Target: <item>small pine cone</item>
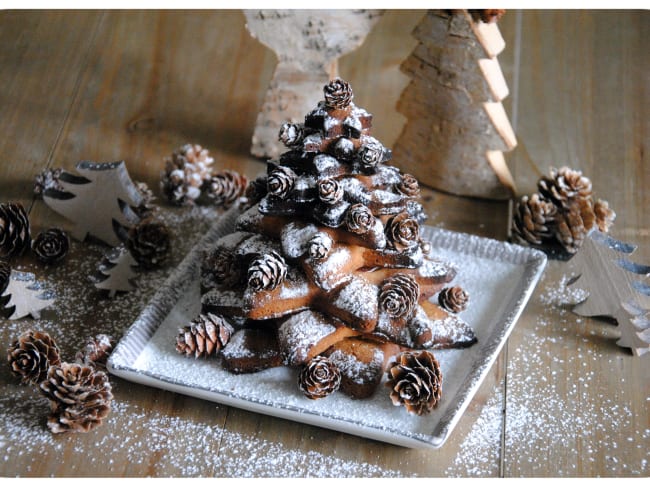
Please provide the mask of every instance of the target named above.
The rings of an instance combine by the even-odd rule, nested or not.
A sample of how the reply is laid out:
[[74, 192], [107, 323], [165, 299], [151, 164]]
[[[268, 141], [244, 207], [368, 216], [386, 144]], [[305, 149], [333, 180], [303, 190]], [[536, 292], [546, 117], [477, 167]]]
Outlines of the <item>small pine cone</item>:
[[502, 9], [469, 9], [468, 11], [472, 17], [475, 22], [481, 21], [487, 23], [494, 23], [499, 21], [501, 17], [505, 14], [506, 10]]
[[41, 262], [47, 264], [53, 264], [59, 262], [65, 258], [69, 250], [70, 244], [70, 240], [66, 232], [58, 228], [53, 228], [39, 233], [35, 239], [31, 242], [31, 248], [34, 253]]
[[236, 171], [229, 170], [225, 170], [215, 174], [211, 177], [207, 185], [207, 195], [214, 205], [221, 206], [228, 208], [239, 198], [243, 195], [246, 190], [248, 184], [248, 180], [246, 176], [241, 174]]
[[328, 150], [336, 159], [348, 161], [354, 158], [355, 152], [354, 142], [352, 140], [345, 137], [341, 137], [334, 143], [329, 146]]
[[388, 380], [385, 385], [391, 389], [390, 398], [395, 406], [404, 405], [409, 413], [420, 415], [430, 412], [438, 403], [441, 397], [442, 389], [442, 373], [438, 362], [434, 355], [428, 351], [406, 352], [400, 354], [388, 368]]
[[290, 168], [283, 166], [276, 166], [268, 172], [267, 183], [267, 190], [268, 194], [281, 198], [285, 198], [294, 186], [295, 181], [297, 177], [295, 173]]
[[320, 260], [325, 258], [329, 253], [333, 244], [333, 240], [328, 234], [324, 233], [316, 233], [310, 240], [308, 244], [308, 253], [311, 258], [316, 260]]
[[381, 309], [386, 312], [389, 316], [397, 318], [407, 318], [412, 315], [418, 303], [420, 295], [420, 287], [416, 280], [410, 275], [400, 273], [392, 276], [384, 281], [379, 292], [379, 305]]
[[521, 243], [527, 243], [535, 245], [541, 245], [543, 241], [550, 239], [553, 235], [553, 227], [557, 212], [555, 205], [538, 194], [534, 192], [531, 196], [525, 195], [519, 201], [515, 209], [511, 226], [513, 237]]
[[239, 263], [233, 252], [220, 247], [218, 247], [208, 253], [205, 260], [204, 268], [216, 283], [229, 285], [236, 284], [241, 273]]
[[153, 192], [148, 185], [144, 182], [135, 182], [135, 186], [142, 197], [143, 198], [142, 202], [138, 207], [134, 208], [135, 213], [142, 219], [149, 217], [153, 214], [154, 210], [154, 205], [153, 203], [155, 199]]
[[100, 334], [93, 337], [89, 337], [86, 342], [82, 350], [78, 351], [75, 357], [78, 363], [83, 364], [98, 369], [105, 370], [107, 361], [114, 348], [115, 342], [113, 338], [105, 334]]
[[11, 267], [8, 261], [0, 258], [0, 298], [8, 286], [10, 281], [11, 271]]
[[369, 138], [369, 140], [360, 147], [357, 152], [356, 159], [361, 167], [367, 170], [373, 169], [383, 161], [386, 150], [384, 146], [377, 140], [373, 138]]
[[30, 235], [30, 226], [28, 216], [22, 204], [10, 202], [11, 203], [0, 203], [0, 257], [11, 258], [19, 255], [31, 244]]
[[22, 383], [27, 384], [37, 384], [44, 380], [47, 376], [49, 367], [55, 365], [60, 365], [60, 354], [59, 349], [54, 339], [44, 332], [33, 331], [29, 330], [21, 335], [11, 346], [8, 353], [8, 361], [13, 374], [21, 378]]
[[593, 210], [594, 210], [596, 224], [601, 232], [606, 233], [608, 232], [616, 217], [616, 213], [609, 206], [608, 202], [598, 198], [594, 204]]
[[44, 395], [50, 400], [51, 414], [48, 419], [48, 426], [53, 433], [76, 432], [86, 432], [101, 424], [103, 419], [108, 415], [113, 397], [111, 385], [105, 372], [95, 370], [89, 366], [72, 363], [62, 363], [61, 365], [51, 366], [46, 379], [40, 383], [40, 388]]
[[369, 208], [364, 205], [359, 203], [351, 206], [346, 213], [345, 222], [348, 230], [356, 234], [365, 234], [373, 228], [376, 220]]
[[339, 185], [338, 181], [332, 178], [326, 178], [318, 181], [318, 191], [319, 199], [323, 202], [329, 205], [333, 205], [337, 203], [343, 199], [344, 193], [343, 188]]
[[576, 204], [567, 210], [557, 214], [554, 227], [555, 237], [567, 253], [571, 254], [575, 254], [581, 246], [587, 234], [596, 219], [592, 209], [590, 201], [586, 200], [580, 204]]
[[126, 246], [139, 265], [146, 269], [153, 269], [163, 265], [168, 259], [171, 253], [171, 234], [167, 226], [161, 222], [157, 222], [150, 219], [147, 219], [134, 226], [129, 230], [126, 242]]
[[302, 124], [284, 123], [279, 131], [278, 140], [282, 142], [285, 146], [289, 148], [295, 147], [301, 145], [304, 137], [304, 125]]
[[571, 206], [578, 200], [586, 200], [591, 198], [592, 192], [592, 183], [587, 177], [583, 176], [581, 171], [571, 169], [567, 167], [563, 167], [558, 170], [551, 168], [549, 177], [543, 177], [538, 182], [538, 190], [542, 197], [552, 202], [559, 209], [566, 209]]
[[328, 108], [337, 109], [343, 109], [349, 106], [352, 102], [354, 96], [350, 84], [340, 78], [336, 78], [324, 86], [324, 94], [325, 104]]
[[462, 288], [458, 286], [444, 288], [439, 292], [438, 301], [441, 307], [450, 312], [455, 313], [460, 313], [466, 309], [469, 298], [468, 293]]
[[267, 193], [267, 175], [264, 174], [257, 177], [249, 182], [244, 194], [247, 201], [247, 204], [249, 207], [254, 205], [261, 201]]
[[287, 266], [283, 257], [274, 251], [271, 251], [270, 253], [262, 255], [251, 262], [248, 271], [248, 286], [255, 291], [268, 290], [273, 290], [285, 279], [287, 272]]
[[60, 191], [64, 191], [64, 188], [60, 185], [59, 179], [63, 171], [62, 167], [53, 169], [45, 169], [40, 174], [35, 177], [33, 185], [33, 194], [38, 197], [41, 197], [46, 190], [51, 189]]
[[420, 189], [418, 180], [413, 176], [409, 174], [403, 174], [400, 182], [396, 186], [396, 190], [401, 194], [411, 198], [418, 198], [420, 195]]
[[176, 343], [176, 349], [179, 353], [197, 358], [203, 358], [218, 354], [228, 343], [234, 331], [233, 327], [222, 316], [209, 313], [200, 315], [191, 321], [190, 325], [186, 326], [179, 330]]
[[416, 246], [420, 241], [418, 221], [405, 212], [392, 216], [387, 222], [385, 230], [389, 246], [396, 250], [401, 252]]
[[327, 358], [322, 356], [316, 356], [301, 370], [298, 376], [298, 385], [300, 390], [308, 399], [321, 399], [334, 392], [340, 387], [341, 379], [341, 374], [339, 369], [334, 362]]
[[196, 144], [187, 144], [173, 152], [172, 156], [165, 161], [165, 170], [161, 176], [161, 189], [167, 200], [176, 205], [192, 205], [200, 196], [203, 185], [211, 178], [211, 165], [214, 161], [207, 150]]

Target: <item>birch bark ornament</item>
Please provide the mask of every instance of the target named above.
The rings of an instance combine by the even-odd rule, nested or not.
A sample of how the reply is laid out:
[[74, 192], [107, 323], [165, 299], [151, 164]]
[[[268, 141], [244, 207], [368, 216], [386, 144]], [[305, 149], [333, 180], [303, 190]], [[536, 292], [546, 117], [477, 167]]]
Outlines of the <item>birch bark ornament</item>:
[[10, 320], [16, 320], [30, 316], [36, 319], [40, 318], [41, 311], [54, 303], [54, 296], [52, 292], [45, 289], [44, 284], [37, 281], [34, 274], [12, 270], [10, 276], [9, 282], [4, 292], [0, 298], [0, 314]]
[[359, 47], [382, 14], [380, 10], [246, 10], [247, 27], [251, 35], [276, 53], [278, 61], [263, 104], [258, 115], [252, 140], [251, 153], [259, 158], [276, 158], [285, 148], [278, 135], [284, 122], [301, 122], [305, 114], [312, 108], [313, 100], [318, 98], [322, 90], [323, 80], [336, 77], [338, 73], [338, 58]]
[[572, 309], [575, 313], [588, 317], [610, 317], [616, 320], [621, 335], [617, 342], [619, 346], [630, 349], [635, 356], [640, 356], [650, 351], [650, 266], [635, 263], [626, 257], [636, 251], [636, 246], [619, 241], [593, 228], [587, 236], [579, 250], [572, 259], [578, 270], [578, 274], [569, 285], [579, 287], [588, 293], [588, 297]]
[[82, 242], [89, 234], [111, 246], [119, 246], [120, 240], [114, 229], [117, 224], [128, 227], [137, 223], [140, 219], [134, 210], [143, 204], [143, 197], [129, 175], [124, 161], [105, 163], [96, 163], [88, 161], [82, 161], [75, 166], [80, 176], [63, 171], [60, 175], [58, 181], [63, 191], [52, 188], [45, 189], [43, 199], [48, 206], [74, 223], [74, 227], [70, 234], [74, 238]]
[[107, 290], [109, 298], [113, 298], [118, 292], [128, 292], [135, 289], [133, 281], [137, 274], [135, 269], [138, 265], [137, 261], [124, 246], [119, 246], [110, 250], [108, 254], [104, 257], [98, 266], [96, 273], [89, 278], [93, 281], [95, 287], [101, 290]]
[[511, 198], [515, 192], [514, 181], [502, 154], [515, 148], [517, 143], [515, 134], [502, 104], [509, 92], [497, 58], [506, 45], [495, 22], [487, 23], [479, 19], [475, 20], [467, 11], [429, 10], [413, 31], [413, 35], [419, 42], [411, 54], [401, 65], [401, 70], [412, 79], [401, 95], [396, 109], [408, 119], [394, 147], [394, 155], [421, 183], [452, 194], [500, 200]]

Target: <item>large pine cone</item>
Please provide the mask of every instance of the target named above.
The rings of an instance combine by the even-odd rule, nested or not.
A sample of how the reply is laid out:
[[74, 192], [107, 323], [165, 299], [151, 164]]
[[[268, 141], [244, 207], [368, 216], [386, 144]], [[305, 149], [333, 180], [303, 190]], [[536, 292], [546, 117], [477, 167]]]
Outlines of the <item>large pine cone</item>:
[[298, 384], [299, 388], [305, 395], [308, 399], [320, 399], [336, 391], [340, 387], [341, 379], [341, 374], [339, 368], [328, 358], [321, 356], [316, 356], [310, 360], [308, 364], [300, 371], [298, 378]]
[[75, 359], [80, 363], [97, 369], [105, 370], [108, 358], [113, 350], [115, 342], [111, 336], [104, 334], [100, 334], [88, 338], [82, 350], [76, 353]]
[[265, 254], [253, 260], [250, 265], [248, 271], [248, 286], [255, 291], [268, 290], [273, 290], [283, 281], [287, 273], [287, 266], [283, 257], [274, 251], [272, 251], [268, 254]]
[[388, 378], [386, 385], [391, 389], [390, 398], [395, 406], [404, 405], [408, 412], [420, 415], [430, 412], [440, 400], [442, 391], [442, 373], [437, 360], [431, 352], [426, 351], [406, 352], [400, 354], [387, 370]]
[[50, 401], [51, 414], [48, 420], [48, 426], [53, 433], [74, 432], [87, 432], [91, 429], [101, 424], [103, 419], [108, 415], [113, 397], [112, 390], [107, 374], [102, 371], [97, 371], [88, 366], [74, 363], [62, 363], [61, 365], [51, 366], [46, 379], [40, 383], [41, 390]]
[[28, 216], [23, 206], [19, 203], [10, 202], [8, 203], [0, 203], [0, 257], [12, 258], [21, 254], [31, 244], [30, 235], [30, 226]]
[[392, 317], [401, 317], [406, 318], [410, 317], [417, 306], [420, 294], [419, 284], [411, 275], [400, 273], [390, 277], [383, 282], [379, 295], [379, 305], [383, 311]]
[[200, 197], [202, 188], [211, 175], [211, 166], [214, 160], [209, 154], [208, 150], [197, 144], [187, 144], [173, 152], [172, 156], [165, 161], [165, 169], [161, 176], [161, 190], [169, 202], [178, 205], [191, 205]]
[[246, 176], [241, 174], [236, 171], [229, 170], [225, 170], [212, 175], [207, 185], [207, 196], [214, 205], [221, 206], [228, 208], [239, 198], [245, 193], [248, 184], [248, 180]]
[[29, 330], [21, 335], [11, 346], [8, 352], [8, 360], [12, 373], [21, 378], [22, 383], [37, 384], [46, 379], [50, 366], [61, 364], [59, 349], [55, 341], [47, 333]]
[[567, 209], [573, 205], [576, 200], [587, 200], [591, 198], [592, 194], [592, 184], [588, 177], [583, 176], [581, 171], [571, 169], [565, 166], [558, 170], [551, 168], [549, 177], [543, 177], [538, 182], [538, 190], [541, 195], [555, 204], [558, 209]]
[[162, 265], [166, 262], [171, 253], [171, 235], [167, 226], [163, 223], [154, 221], [151, 219], [146, 219], [133, 227], [129, 230], [126, 242], [126, 246], [140, 266], [146, 269], [153, 269]]
[[555, 206], [551, 201], [544, 199], [539, 193], [535, 193], [530, 196], [524, 195], [520, 200], [515, 208], [511, 228], [513, 237], [520, 242], [536, 245], [540, 245], [545, 241], [553, 237], [553, 228], [557, 211]]
[[69, 250], [70, 244], [70, 240], [67, 234], [62, 230], [58, 228], [53, 228], [39, 233], [35, 239], [31, 242], [31, 248], [34, 253], [41, 262], [47, 264], [54, 264], [64, 259]]
[[0, 258], [0, 298], [4, 292], [9, 284], [11, 273], [11, 267], [8, 261]]
[[352, 102], [354, 96], [350, 84], [340, 78], [336, 78], [326, 85], [324, 87], [324, 94], [325, 104], [328, 108], [337, 109], [343, 109], [349, 106]]
[[200, 315], [191, 321], [190, 325], [180, 329], [177, 337], [176, 348], [178, 352], [187, 356], [204, 357], [218, 354], [229, 341], [234, 331], [233, 327], [221, 316], [209, 313]]
[[459, 313], [466, 309], [469, 298], [468, 293], [462, 288], [458, 286], [451, 287], [444, 288], [439, 292], [438, 301], [441, 307], [452, 313]]

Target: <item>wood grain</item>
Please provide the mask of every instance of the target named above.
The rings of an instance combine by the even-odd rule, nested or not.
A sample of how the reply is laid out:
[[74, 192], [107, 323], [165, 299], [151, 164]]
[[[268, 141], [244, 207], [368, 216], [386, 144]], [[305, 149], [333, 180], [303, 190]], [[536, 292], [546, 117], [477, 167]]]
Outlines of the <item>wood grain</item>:
[[[41, 415], [48, 406], [15, 381], [6, 368], [0, 369], [1, 422], [0, 476], [271, 476], [278, 473], [293, 476], [360, 475], [385, 476], [647, 476], [650, 371], [646, 358], [632, 358], [615, 345], [616, 328], [571, 314], [558, 297], [563, 280], [571, 274], [571, 264], [552, 260], [507, 344], [446, 444], [439, 451], [411, 450], [231, 408], [113, 378], [117, 407], [109, 423], [85, 435], [50, 438]], [[219, 167], [237, 169], [252, 178], [266, 167], [248, 154], [255, 121], [276, 63], [273, 53], [248, 35], [241, 11], [34, 11], [0, 12], [0, 201], [16, 200], [28, 205], [33, 228], [68, 224], [31, 195], [32, 178], [46, 166], [73, 169], [78, 160], [125, 160], [132, 178], [157, 188], [163, 158], [182, 143], [195, 142], [209, 148]], [[618, 215], [611, 235], [640, 246], [634, 260], [650, 264], [650, 175], [647, 157], [649, 98], [647, 46], [650, 40], [649, 12], [567, 11], [509, 11], [498, 24], [508, 46], [498, 57], [511, 94], [504, 101], [520, 145], [505, 157], [521, 194], [533, 191], [536, 179], [552, 165], [572, 165], [591, 177], [596, 195], [608, 200]], [[409, 35], [424, 11], [386, 11], [360, 48], [340, 59], [340, 74], [354, 85], [356, 103], [375, 115], [373, 134], [391, 148], [405, 122], [394, 106], [408, 81], [398, 68], [417, 42]], [[424, 188], [424, 204], [432, 225], [502, 240], [507, 236], [508, 204], [451, 196]], [[153, 291], [142, 278], [142, 304], [126, 299], [123, 311], [93, 295], [68, 298], [79, 302], [74, 318], [46, 312], [42, 325], [67, 332], [60, 346], [69, 355], [104, 315], [127, 329]], [[86, 262], [101, 258], [102, 248], [75, 242], [70, 259], [78, 267], [44, 270], [25, 256], [17, 264], [65, 291], [69, 280], [83, 280]], [[6, 345], [34, 321], [1, 321], [0, 340]], [[200, 234], [205, 223], [187, 223], [179, 232]], [[21, 448], [21, 432], [36, 432], [36, 439]]]

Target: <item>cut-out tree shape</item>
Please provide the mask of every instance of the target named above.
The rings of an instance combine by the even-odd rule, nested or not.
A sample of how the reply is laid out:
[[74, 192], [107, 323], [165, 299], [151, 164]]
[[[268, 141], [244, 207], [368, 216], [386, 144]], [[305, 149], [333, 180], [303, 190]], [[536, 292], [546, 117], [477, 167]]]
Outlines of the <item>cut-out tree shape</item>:
[[283, 122], [301, 122], [304, 114], [312, 108], [313, 101], [321, 95], [323, 80], [338, 76], [338, 59], [360, 46], [381, 15], [382, 11], [372, 10], [246, 10], [247, 27], [252, 36], [275, 52], [278, 62], [267, 91], [263, 105], [258, 115], [252, 140], [251, 153], [258, 158], [277, 157], [285, 148], [278, 140], [278, 134]]
[[48, 206], [74, 223], [71, 235], [82, 242], [89, 234], [111, 246], [119, 245], [120, 241], [115, 231], [115, 225], [131, 227], [140, 220], [133, 209], [139, 207], [143, 202], [143, 197], [129, 175], [124, 161], [105, 163], [96, 163], [88, 161], [82, 161], [75, 166], [80, 176], [63, 171], [59, 178], [59, 184], [63, 191], [51, 188], [44, 191], [43, 198]]
[[0, 315], [11, 320], [17, 320], [31, 315], [32, 318], [38, 319], [42, 310], [53, 304], [55, 300], [51, 291], [45, 290], [43, 284], [36, 281], [34, 274], [12, 270], [11, 273], [9, 283], [3, 294], [0, 298]]
[[97, 268], [97, 272], [91, 278], [96, 288], [108, 291], [108, 295], [111, 299], [119, 292], [128, 292], [135, 289], [133, 281], [137, 274], [136, 269], [138, 264], [129, 251], [123, 245], [112, 249], [102, 260]]
[[590, 317], [610, 317], [616, 319], [621, 335], [617, 342], [619, 346], [631, 349], [634, 355], [640, 356], [650, 351], [650, 287], [647, 280], [650, 275], [650, 266], [642, 265], [629, 260], [628, 256], [636, 250], [636, 246], [619, 241], [597, 230], [592, 230], [571, 262], [577, 267], [578, 275], [571, 284], [585, 290], [588, 294], [586, 300], [575, 306], [573, 311], [580, 315]]
[[502, 103], [509, 91], [496, 56], [506, 47], [496, 22], [488, 23], [475, 19], [465, 10], [429, 10], [413, 31], [413, 35], [419, 42], [410, 55], [401, 65], [401, 70], [412, 79], [402, 93], [396, 109], [408, 119], [394, 147], [394, 155], [421, 183], [452, 194], [493, 199], [509, 199], [515, 194], [514, 182], [506, 164], [503, 153], [512, 150], [518, 143]]

